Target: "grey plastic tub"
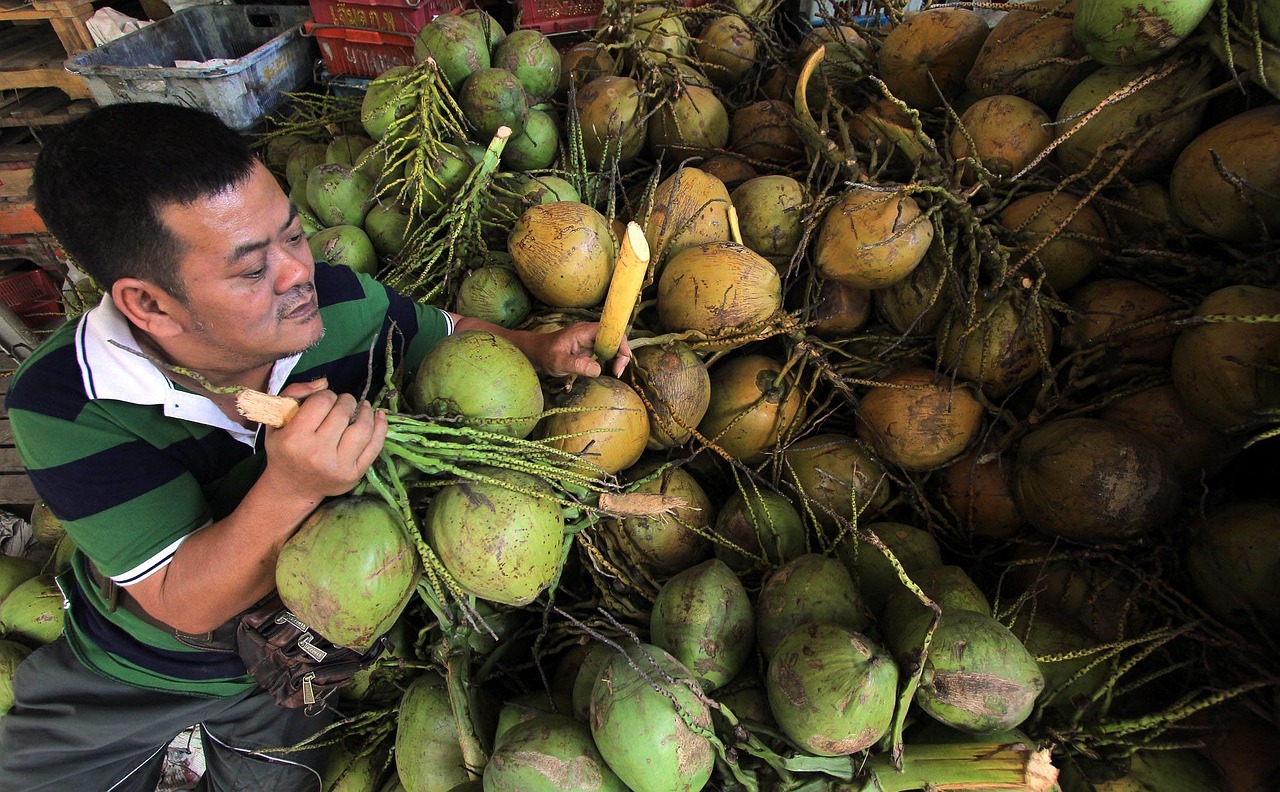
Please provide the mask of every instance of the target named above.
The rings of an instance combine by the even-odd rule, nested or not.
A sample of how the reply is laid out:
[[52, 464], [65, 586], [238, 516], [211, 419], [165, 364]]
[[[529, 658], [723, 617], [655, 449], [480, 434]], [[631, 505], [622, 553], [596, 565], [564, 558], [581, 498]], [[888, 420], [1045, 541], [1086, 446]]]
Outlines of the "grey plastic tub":
[[[257, 6], [199, 6], [182, 11], [66, 61], [67, 70], [84, 78], [97, 104], [155, 101], [209, 110], [235, 129], [249, 129], [282, 103], [285, 94], [308, 84], [316, 55], [312, 40], [302, 35], [302, 23], [312, 18], [308, 6], [261, 5]], [[176, 68], [175, 60], [204, 62], [216, 59], [229, 61], [219, 65]]]

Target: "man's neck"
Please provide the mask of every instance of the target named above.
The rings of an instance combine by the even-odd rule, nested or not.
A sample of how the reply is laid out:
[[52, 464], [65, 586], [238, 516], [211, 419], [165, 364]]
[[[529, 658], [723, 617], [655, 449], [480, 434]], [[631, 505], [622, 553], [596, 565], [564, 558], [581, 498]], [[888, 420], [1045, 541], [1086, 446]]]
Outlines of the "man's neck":
[[249, 369], [233, 371], [183, 362], [173, 354], [159, 341], [135, 326], [130, 329], [140, 348], [165, 375], [172, 382], [194, 392], [207, 396], [234, 420], [247, 426], [234, 409], [236, 391], [242, 388], [267, 391], [274, 364], [266, 364]]

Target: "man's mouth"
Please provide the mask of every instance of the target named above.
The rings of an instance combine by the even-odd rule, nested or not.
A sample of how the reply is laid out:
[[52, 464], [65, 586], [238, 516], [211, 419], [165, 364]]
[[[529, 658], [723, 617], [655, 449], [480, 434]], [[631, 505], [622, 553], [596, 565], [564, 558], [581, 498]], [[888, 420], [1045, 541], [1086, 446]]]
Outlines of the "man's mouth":
[[280, 321], [294, 321], [308, 319], [318, 310], [314, 286], [300, 288], [299, 290], [304, 298], [293, 307], [279, 310], [278, 317]]

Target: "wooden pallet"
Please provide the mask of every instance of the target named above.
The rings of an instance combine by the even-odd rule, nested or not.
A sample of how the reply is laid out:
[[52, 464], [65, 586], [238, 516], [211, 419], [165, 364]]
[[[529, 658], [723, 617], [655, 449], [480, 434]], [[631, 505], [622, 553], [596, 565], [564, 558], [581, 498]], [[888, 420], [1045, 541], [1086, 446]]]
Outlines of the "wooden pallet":
[[95, 107], [95, 102], [87, 99], [72, 99], [60, 90], [52, 88], [17, 89], [0, 94], [0, 128], [29, 128], [61, 124], [86, 113]]
[[39, 499], [15, 448], [8, 417], [3, 404], [3, 397], [7, 392], [11, 374], [16, 365], [6, 359], [0, 361], [0, 392], [0, 507], [28, 507], [37, 503]]
[[72, 99], [90, 98], [90, 91], [83, 78], [64, 70], [67, 53], [51, 28], [34, 25], [16, 25], [0, 31], [0, 90], [47, 87], [60, 89]]
[[0, 235], [30, 235], [47, 233], [47, 229], [42, 220], [35, 211], [29, 194], [34, 163], [39, 150], [39, 140], [28, 130], [10, 129], [5, 131], [0, 144]]
[[61, 43], [66, 54], [73, 54], [94, 48], [95, 44], [85, 22], [95, 12], [91, 0], [8, 0], [0, 0], [0, 21], [27, 22], [46, 20]]

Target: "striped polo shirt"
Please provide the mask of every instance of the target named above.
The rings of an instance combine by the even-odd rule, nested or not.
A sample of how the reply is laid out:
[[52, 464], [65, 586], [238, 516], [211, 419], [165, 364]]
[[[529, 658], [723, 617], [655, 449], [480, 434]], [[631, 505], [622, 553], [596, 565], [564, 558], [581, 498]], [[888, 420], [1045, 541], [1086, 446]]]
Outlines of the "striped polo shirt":
[[[187, 536], [232, 512], [266, 465], [261, 433], [230, 420], [206, 396], [175, 384], [150, 362], [120, 346], [138, 349], [127, 321], [107, 298], [99, 306], [60, 328], [23, 363], [13, 377], [6, 402], [15, 443], [38, 494], [63, 523], [78, 549], [70, 570], [58, 580], [67, 599], [66, 638], [88, 667], [133, 686], [209, 696], [234, 695], [253, 684], [235, 653], [200, 651], [178, 641], [173, 635], [120, 608], [110, 608], [87, 573], [86, 554], [102, 574], [127, 587], [166, 565]], [[430, 346], [453, 330], [449, 314], [404, 298], [373, 279], [346, 268], [316, 262], [315, 284], [325, 334], [315, 347], [275, 363], [268, 388], [276, 394], [288, 384], [326, 377], [332, 391], [375, 397], [384, 385], [388, 339], [407, 383]]]

